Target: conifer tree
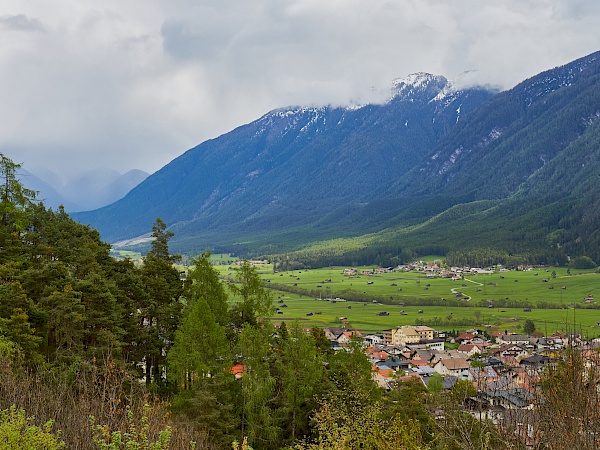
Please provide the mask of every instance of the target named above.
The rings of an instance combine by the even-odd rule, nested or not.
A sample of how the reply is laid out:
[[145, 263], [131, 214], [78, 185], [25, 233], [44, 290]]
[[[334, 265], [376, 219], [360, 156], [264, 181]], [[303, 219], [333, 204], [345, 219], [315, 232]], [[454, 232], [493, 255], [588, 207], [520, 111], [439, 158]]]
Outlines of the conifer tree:
[[154, 238], [150, 250], [145, 257], [142, 269], [142, 275], [148, 296], [146, 304], [140, 306], [139, 324], [141, 333], [140, 343], [145, 353], [145, 373], [146, 383], [163, 381], [163, 375], [162, 370], [165, 366], [166, 354], [174, 339], [174, 334], [180, 319], [181, 305], [179, 299], [182, 292], [182, 284], [177, 269], [172, 265], [180, 258], [176, 255], [171, 255], [169, 251], [168, 242], [173, 235], [171, 231], [166, 231], [166, 224], [158, 217], [153, 226], [152, 238]]

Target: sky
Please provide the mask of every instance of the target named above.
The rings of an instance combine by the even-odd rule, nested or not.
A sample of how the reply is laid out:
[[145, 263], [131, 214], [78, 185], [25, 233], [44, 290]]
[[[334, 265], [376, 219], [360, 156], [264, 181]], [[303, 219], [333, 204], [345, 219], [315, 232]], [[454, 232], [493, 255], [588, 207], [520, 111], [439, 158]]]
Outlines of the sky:
[[382, 101], [393, 80], [416, 72], [427, 72], [453, 79], [466, 70], [475, 70], [474, 83], [507, 89], [540, 72], [600, 50], [600, 3], [596, 0], [502, 0], [486, 2], [479, 0], [163, 0], [2, 0], [0, 10], [0, 151], [31, 171], [50, 170], [64, 175], [102, 167], [124, 172], [134, 168], [153, 173], [190, 148], [254, 120], [273, 109], [293, 105], [345, 105]]

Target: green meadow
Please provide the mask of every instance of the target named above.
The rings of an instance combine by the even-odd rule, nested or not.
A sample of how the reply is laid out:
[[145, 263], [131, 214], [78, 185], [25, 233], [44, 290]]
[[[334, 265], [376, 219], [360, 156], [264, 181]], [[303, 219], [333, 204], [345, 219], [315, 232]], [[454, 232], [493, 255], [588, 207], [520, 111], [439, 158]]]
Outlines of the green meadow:
[[[600, 299], [600, 274], [589, 271], [571, 269], [570, 275], [565, 268], [538, 268], [528, 271], [495, 272], [490, 274], [466, 275], [463, 281], [430, 277], [418, 272], [397, 272], [374, 275], [362, 275], [362, 270], [373, 270], [373, 267], [358, 268], [358, 275], [354, 277], [344, 276], [342, 267], [325, 268], [274, 273], [270, 265], [256, 265], [257, 269], [269, 287], [281, 286], [285, 289], [301, 289], [304, 293], [274, 290], [276, 303], [281, 312], [273, 317], [274, 322], [297, 319], [306, 325], [341, 326], [340, 318], [346, 318], [349, 325], [363, 332], [380, 332], [395, 326], [420, 323], [447, 331], [486, 327], [492, 330], [520, 332], [526, 319], [533, 320], [538, 331], [545, 333], [577, 330], [590, 337], [600, 337], [600, 327], [595, 326], [600, 319], [600, 311], [594, 303], [583, 303], [589, 297]], [[421, 302], [444, 299], [457, 299], [461, 301], [452, 303], [461, 306], [427, 305], [397, 305], [404, 299]], [[355, 298], [364, 295], [364, 301], [329, 301], [325, 299], [343, 298], [351, 292]], [[222, 265], [219, 269], [225, 277], [231, 269]], [[380, 299], [378, 303], [372, 303], [375, 297]], [[390, 315], [377, 315], [384, 312]]]

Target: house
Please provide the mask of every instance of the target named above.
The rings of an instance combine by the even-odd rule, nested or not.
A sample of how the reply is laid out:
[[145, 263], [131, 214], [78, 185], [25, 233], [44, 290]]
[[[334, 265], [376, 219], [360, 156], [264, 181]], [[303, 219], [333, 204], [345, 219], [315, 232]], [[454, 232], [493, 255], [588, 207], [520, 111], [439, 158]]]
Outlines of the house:
[[483, 368], [473, 367], [468, 370], [468, 380], [473, 382], [479, 391], [485, 391], [490, 384], [499, 380], [500, 380], [500, 376], [493, 367], [488, 366]]
[[324, 331], [326, 337], [331, 341], [338, 344], [344, 345], [348, 344], [351, 340], [353, 336], [362, 336], [359, 331], [354, 330], [350, 330], [346, 328], [336, 328], [333, 327], [329, 328], [325, 328]]
[[392, 342], [393, 329], [383, 330], [383, 344], [389, 346], [393, 345]]
[[436, 338], [429, 340], [421, 340], [421, 343], [424, 344], [427, 349], [432, 350], [438, 352], [444, 351], [445, 347], [445, 340], [443, 339], [434, 339]]
[[364, 337], [365, 342], [369, 345], [372, 345], [383, 344], [384, 340], [382, 335], [369, 334]]
[[532, 404], [535, 396], [523, 388], [512, 388], [508, 389], [495, 391], [490, 391], [486, 392], [486, 396], [492, 406], [499, 406], [508, 409], [528, 409], [532, 408]]
[[239, 379], [243, 377], [242, 376], [246, 371], [246, 366], [240, 363], [237, 364], [231, 367], [230, 372], [234, 375], [235, 379]]
[[433, 369], [438, 373], [442, 375], [449, 375], [456, 376], [462, 379], [468, 379], [468, 372], [470, 368], [469, 362], [463, 358], [457, 358], [455, 359], [443, 359], [439, 361], [434, 365]]
[[536, 354], [531, 356], [521, 359], [520, 363], [523, 366], [538, 368], [547, 365], [551, 362], [551, 358], [543, 355]]
[[483, 353], [484, 349], [485, 348], [483, 344], [462, 344], [458, 347], [457, 351], [464, 354], [465, 358], [470, 358], [476, 355]]
[[393, 380], [394, 373], [392, 369], [386, 366], [372, 366], [372, 377], [379, 387], [383, 388], [387, 390], [391, 390], [390, 380]]
[[401, 370], [405, 372], [409, 370], [410, 365], [408, 361], [405, 361], [397, 357], [391, 357], [384, 361], [385, 365], [391, 368], [395, 371]]
[[469, 333], [463, 333], [461, 334], [455, 338], [455, 342], [460, 344], [467, 343], [467, 344], [472, 342], [471, 341], [477, 336], [475, 334]]
[[508, 344], [515, 344], [530, 345], [531, 337], [527, 335], [505, 334], [497, 338], [497, 342], [501, 345]]
[[493, 355], [501, 359], [504, 363], [507, 358], [511, 358], [515, 359], [528, 356], [528, 352], [522, 347], [518, 345], [514, 344], [506, 344], [508, 345], [503, 345], [499, 348], [494, 351]]
[[419, 335], [422, 341], [423, 340], [433, 340], [435, 331], [434, 329], [426, 326], [415, 326], [414, 328], [415, 330]]

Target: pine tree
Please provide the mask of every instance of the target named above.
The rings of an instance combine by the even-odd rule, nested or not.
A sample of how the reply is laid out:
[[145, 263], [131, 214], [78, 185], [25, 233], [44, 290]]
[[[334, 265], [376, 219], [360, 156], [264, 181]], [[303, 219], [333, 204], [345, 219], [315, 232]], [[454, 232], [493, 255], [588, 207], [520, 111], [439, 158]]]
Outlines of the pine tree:
[[181, 305], [179, 299], [182, 292], [182, 284], [177, 269], [172, 265], [180, 258], [169, 253], [168, 242], [173, 235], [172, 231], [166, 231], [166, 226], [161, 219], [157, 218], [153, 227], [152, 237], [154, 238], [150, 250], [145, 257], [142, 269], [142, 275], [148, 296], [146, 304], [140, 306], [139, 322], [140, 332], [140, 343], [145, 353], [145, 373], [146, 383], [163, 381], [163, 369], [165, 365], [165, 356], [174, 339], [174, 334], [180, 319]]

